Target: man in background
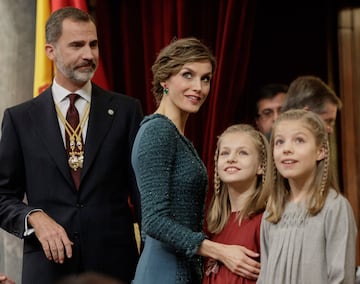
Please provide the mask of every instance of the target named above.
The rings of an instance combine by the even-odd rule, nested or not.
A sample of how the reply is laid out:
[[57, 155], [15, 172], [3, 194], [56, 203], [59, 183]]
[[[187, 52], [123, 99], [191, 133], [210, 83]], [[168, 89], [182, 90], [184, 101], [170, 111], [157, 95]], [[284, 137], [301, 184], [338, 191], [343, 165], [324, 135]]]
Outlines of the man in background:
[[284, 84], [268, 84], [259, 89], [257, 96], [256, 106], [255, 113], [255, 122], [257, 129], [265, 135], [269, 139], [271, 134], [271, 130], [273, 123], [276, 119], [280, 113], [281, 109], [286, 97], [288, 86]]
[[286, 111], [290, 109], [304, 109], [312, 111], [319, 115], [324, 122], [328, 133], [330, 134], [333, 132], [336, 120], [338, 110], [342, 108], [342, 103], [333, 90], [323, 81], [319, 77], [313, 76], [300, 76], [291, 82], [287, 93], [287, 97], [282, 107], [282, 111]]

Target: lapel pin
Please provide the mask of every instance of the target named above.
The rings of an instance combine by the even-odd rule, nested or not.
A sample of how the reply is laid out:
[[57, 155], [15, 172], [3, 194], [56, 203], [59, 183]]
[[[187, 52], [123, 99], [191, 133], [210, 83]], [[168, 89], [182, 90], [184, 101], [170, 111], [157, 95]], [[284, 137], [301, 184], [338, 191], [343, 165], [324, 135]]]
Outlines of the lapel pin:
[[112, 116], [113, 114], [114, 116], [114, 110], [112, 109], [108, 109], [108, 114]]

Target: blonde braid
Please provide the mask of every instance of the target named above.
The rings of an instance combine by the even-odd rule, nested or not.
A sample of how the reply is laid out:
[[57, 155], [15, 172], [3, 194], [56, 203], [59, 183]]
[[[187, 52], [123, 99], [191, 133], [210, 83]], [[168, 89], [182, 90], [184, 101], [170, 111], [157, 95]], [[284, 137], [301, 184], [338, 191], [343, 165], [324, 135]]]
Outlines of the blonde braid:
[[220, 178], [218, 172], [217, 166], [218, 158], [219, 149], [216, 149], [214, 159], [215, 163], [214, 164], [214, 193], [215, 195], [219, 195], [220, 194], [221, 184]]
[[266, 141], [263, 139], [267, 139], [259, 133], [258, 132], [259, 139], [261, 142], [261, 159], [262, 163], [261, 166], [263, 171], [262, 176], [262, 187], [264, 186], [266, 179], [267, 162], [267, 150], [265, 145]]
[[329, 172], [330, 155], [329, 150], [329, 145], [328, 141], [324, 141], [324, 148], [325, 154], [324, 163], [323, 174], [321, 183], [320, 188], [320, 195], [322, 196], [324, 193], [326, 189]]

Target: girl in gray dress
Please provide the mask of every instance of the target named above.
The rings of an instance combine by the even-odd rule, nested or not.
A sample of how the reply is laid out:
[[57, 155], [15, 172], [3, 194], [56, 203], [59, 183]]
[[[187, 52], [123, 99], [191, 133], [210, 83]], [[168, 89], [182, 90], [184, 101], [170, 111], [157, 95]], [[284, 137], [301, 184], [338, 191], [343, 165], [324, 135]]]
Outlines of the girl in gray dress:
[[313, 284], [326, 283], [344, 283], [353, 284], [355, 280], [355, 263], [356, 235], [357, 231], [353, 213], [348, 201], [340, 193], [333, 174], [333, 167], [330, 160], [330, 151], [327, 132], [320, 117], [313, 112], [302, 110], [290, 110], [283, 113], [274, 124], [270, 142], [274, 161], [277, 170], [275, 186], [271, 192], [261, 227], [261, 268], [258, 283], [274, 284], [283, 283], [289, 284], [296, 283]]

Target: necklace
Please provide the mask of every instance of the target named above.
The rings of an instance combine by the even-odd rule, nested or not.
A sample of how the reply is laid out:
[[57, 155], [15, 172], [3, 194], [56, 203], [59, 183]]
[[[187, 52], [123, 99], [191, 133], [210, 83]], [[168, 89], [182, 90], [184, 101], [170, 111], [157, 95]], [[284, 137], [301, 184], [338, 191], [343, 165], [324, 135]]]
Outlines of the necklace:
[[64, 126], [65, 130], [69, 137], [69, 147], [70, 147], [68, 163], [71, 169], [75, 171], [79, 168], [83, 168], [84, 155], [82, 137], [82, 132], [85, 122], [88, 117], [90, 108], [90, 103], [89, 105], [88, 101], [83, 115], [79, 123], [75, 129], [71, 126], [61, 112], [57, 104], [55, 104], [56, 111], [58, 116], [60, 120]]

